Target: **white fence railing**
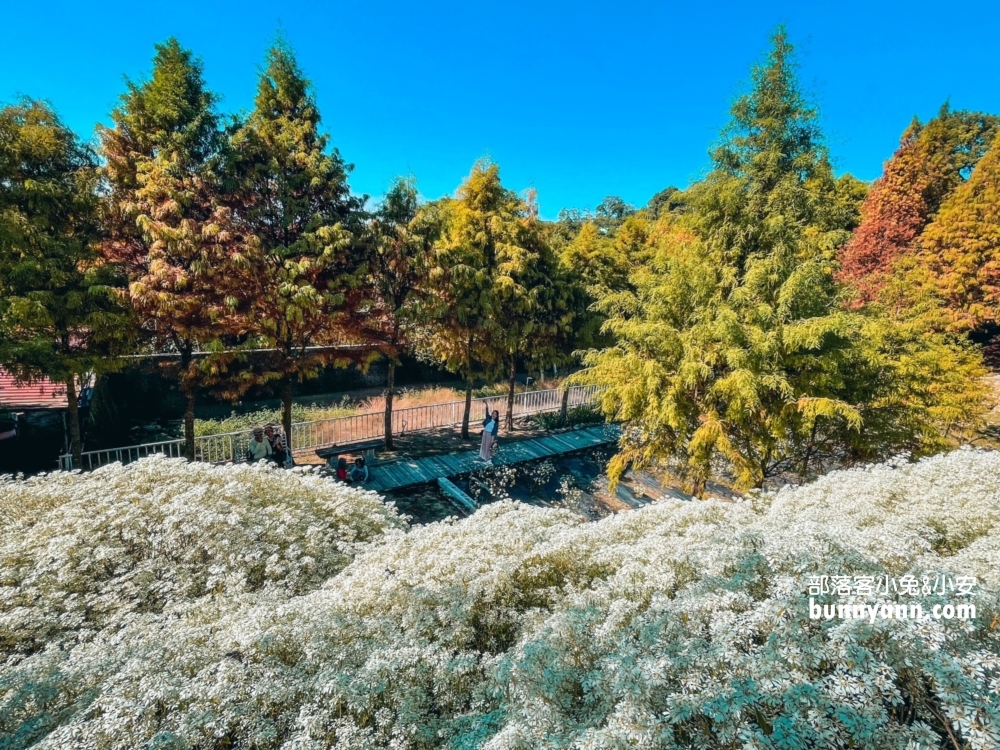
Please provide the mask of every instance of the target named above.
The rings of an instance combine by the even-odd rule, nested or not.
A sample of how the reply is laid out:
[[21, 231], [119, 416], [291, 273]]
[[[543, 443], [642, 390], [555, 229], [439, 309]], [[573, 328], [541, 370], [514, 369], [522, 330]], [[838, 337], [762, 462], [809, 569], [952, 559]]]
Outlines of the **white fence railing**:
[[[384, 438], [384, 412], [380, 411], [346, 417], [293, 423], [290, 444], [294, 452]], [[394, 435], [460, 425], [463, 417], [465, 402], [461, 400], [395, 410], [392, 414]], [[176, 457], [183, 456], [183, 439], [177, 439], [139, 445], [84, 452], [81, 457], [81, 469], [88, 470], [113, 462], [127, 463], [155, 453]], [[200, 461], [220, 463], [242, 460], [246, 455], [250, 438], [249, 431], [245, 431], [199, 436], [195, 437], [195, 458]], [[541, 413], [559, 411], [563, 404], [563, 388], [515, 393], [513, 413], [515, 418]], [[591, 403], [601, 390], [601, 386], [573, 386], [566, 390], [567, 408], [571, 409]], [[507, 399], [503, 395], [473, 399], [471, 420], [474, 425], [488, 406], [505, 414]], [[59, 467], [68, 471], [72, 466], [72, 456], [66, 453], [59, 458]]]

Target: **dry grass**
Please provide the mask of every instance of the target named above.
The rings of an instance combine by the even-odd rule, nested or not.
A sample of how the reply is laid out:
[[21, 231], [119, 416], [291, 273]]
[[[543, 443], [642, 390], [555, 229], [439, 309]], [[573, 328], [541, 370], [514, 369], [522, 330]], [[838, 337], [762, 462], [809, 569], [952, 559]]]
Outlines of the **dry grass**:
[[[403, 409], [464, 400], [465, 394], [454, 389], [445, 387], [434, 387], [418, 390], [404, 390], [395, 396], [393, 402], [393, 409]], [[376, 395], [368, 398], [358, 404], [357, 409], [357, 414], [381, 412], [385, 411], [385, 395]]]

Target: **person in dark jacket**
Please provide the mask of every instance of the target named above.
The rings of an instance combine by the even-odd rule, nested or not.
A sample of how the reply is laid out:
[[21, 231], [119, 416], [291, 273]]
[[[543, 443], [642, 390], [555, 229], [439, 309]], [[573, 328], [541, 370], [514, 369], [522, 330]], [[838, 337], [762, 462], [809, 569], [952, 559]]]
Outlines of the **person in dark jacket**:
[[270, 444], [271, 450], [271, 457], [278, 466], [285, 467], [288, 458], [288, 454], [282, 434], [274, 429], [274, 425], [267, 425], [264, 430], [264, 434]]
[[498, 434], [500, 417], [499, 411], [495, 410], [491, 414], [487, 405], [486, 414], [482, 424], [484, 428], [482, 438], [480, 453], [480, 459], [485, 462], [492, 463], [492, 456], [493, 446]]

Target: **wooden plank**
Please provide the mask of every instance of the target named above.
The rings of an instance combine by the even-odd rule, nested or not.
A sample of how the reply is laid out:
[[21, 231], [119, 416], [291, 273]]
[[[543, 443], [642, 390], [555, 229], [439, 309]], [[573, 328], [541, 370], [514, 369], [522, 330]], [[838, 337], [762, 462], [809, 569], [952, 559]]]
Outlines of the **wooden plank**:
[[[373, 479], [367, 486], [372, 489], [383, 492], [477, 471], [484, 467], [478, 458], [478, 451], [472, 450], [456, 453], [401, 461], [378, 465], [372, 469]], [[495, 465], [512, 465], [585, 449], [612, 442], [617, 439], [615, 433], [601, 425], [581, 430], [503, 444], [495, 461]]]
[[557, 436], [552, 436], [547, 439], [546, 446], [556, 449], [562, 448], [562, 452], [567, 452], [577, 450], [580, 444], [579, 440], [574, 440], [568, 435], [564, 436], [561, 435]]
[[473, 513], [477, 508], [475, 501], [450, 481], [446, 478], [441, 477], [437, 479], [437, 483], [442, 492], [458, 507], [465, 513]]
[[432, 471], [441, 476], [446, 476], [447, 467], [441, 456], [433, 456], [423, 460], [427, 469]]

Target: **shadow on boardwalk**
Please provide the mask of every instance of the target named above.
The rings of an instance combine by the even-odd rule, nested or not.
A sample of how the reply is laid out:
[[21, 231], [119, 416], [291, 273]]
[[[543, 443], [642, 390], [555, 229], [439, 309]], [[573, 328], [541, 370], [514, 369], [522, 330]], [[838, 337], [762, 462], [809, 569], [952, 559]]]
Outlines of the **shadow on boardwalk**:
[[[365, 487], [380, 492], [384, 492], [469, 473], [484, 467], [479, 457], [477, 448], [468, 448], [466, 443], [466, 449], [459, 452], [442, 451], [420, 457], [410, 456], [389, 462], [380, 461], [373, 471], [371, 480]], [[611, 425], [598, 425], [589, 427], [539, 435], [502, 443], [493, 463], [497, 466], [506, 466], [587, 449], [616, 442], [618, 435], [618, 427]]]
[[[394, 447], [392, 451], [383, 449], [379, 451], [374, 461], [368, 463], [372, 467], [401, 460], [444, 455], [478, 449], [481, 438], [482, 426], [475, 420], [470, 426], [468, 439], [462, 438], [460, 427], [443, 427], [416, 432], [411, 432], [393, 436]], [[502, 430], [499, 437], [501, 444], [506, 444], [548, 435], [552, 432], [538, 426], [530, 416], [515, 420], [515, 427], [513, 431]], [[316, 455], [315, 449], [304, 449], [295, 453], [296, 462], [300, 464], [320, 464], [325, 462]]]

